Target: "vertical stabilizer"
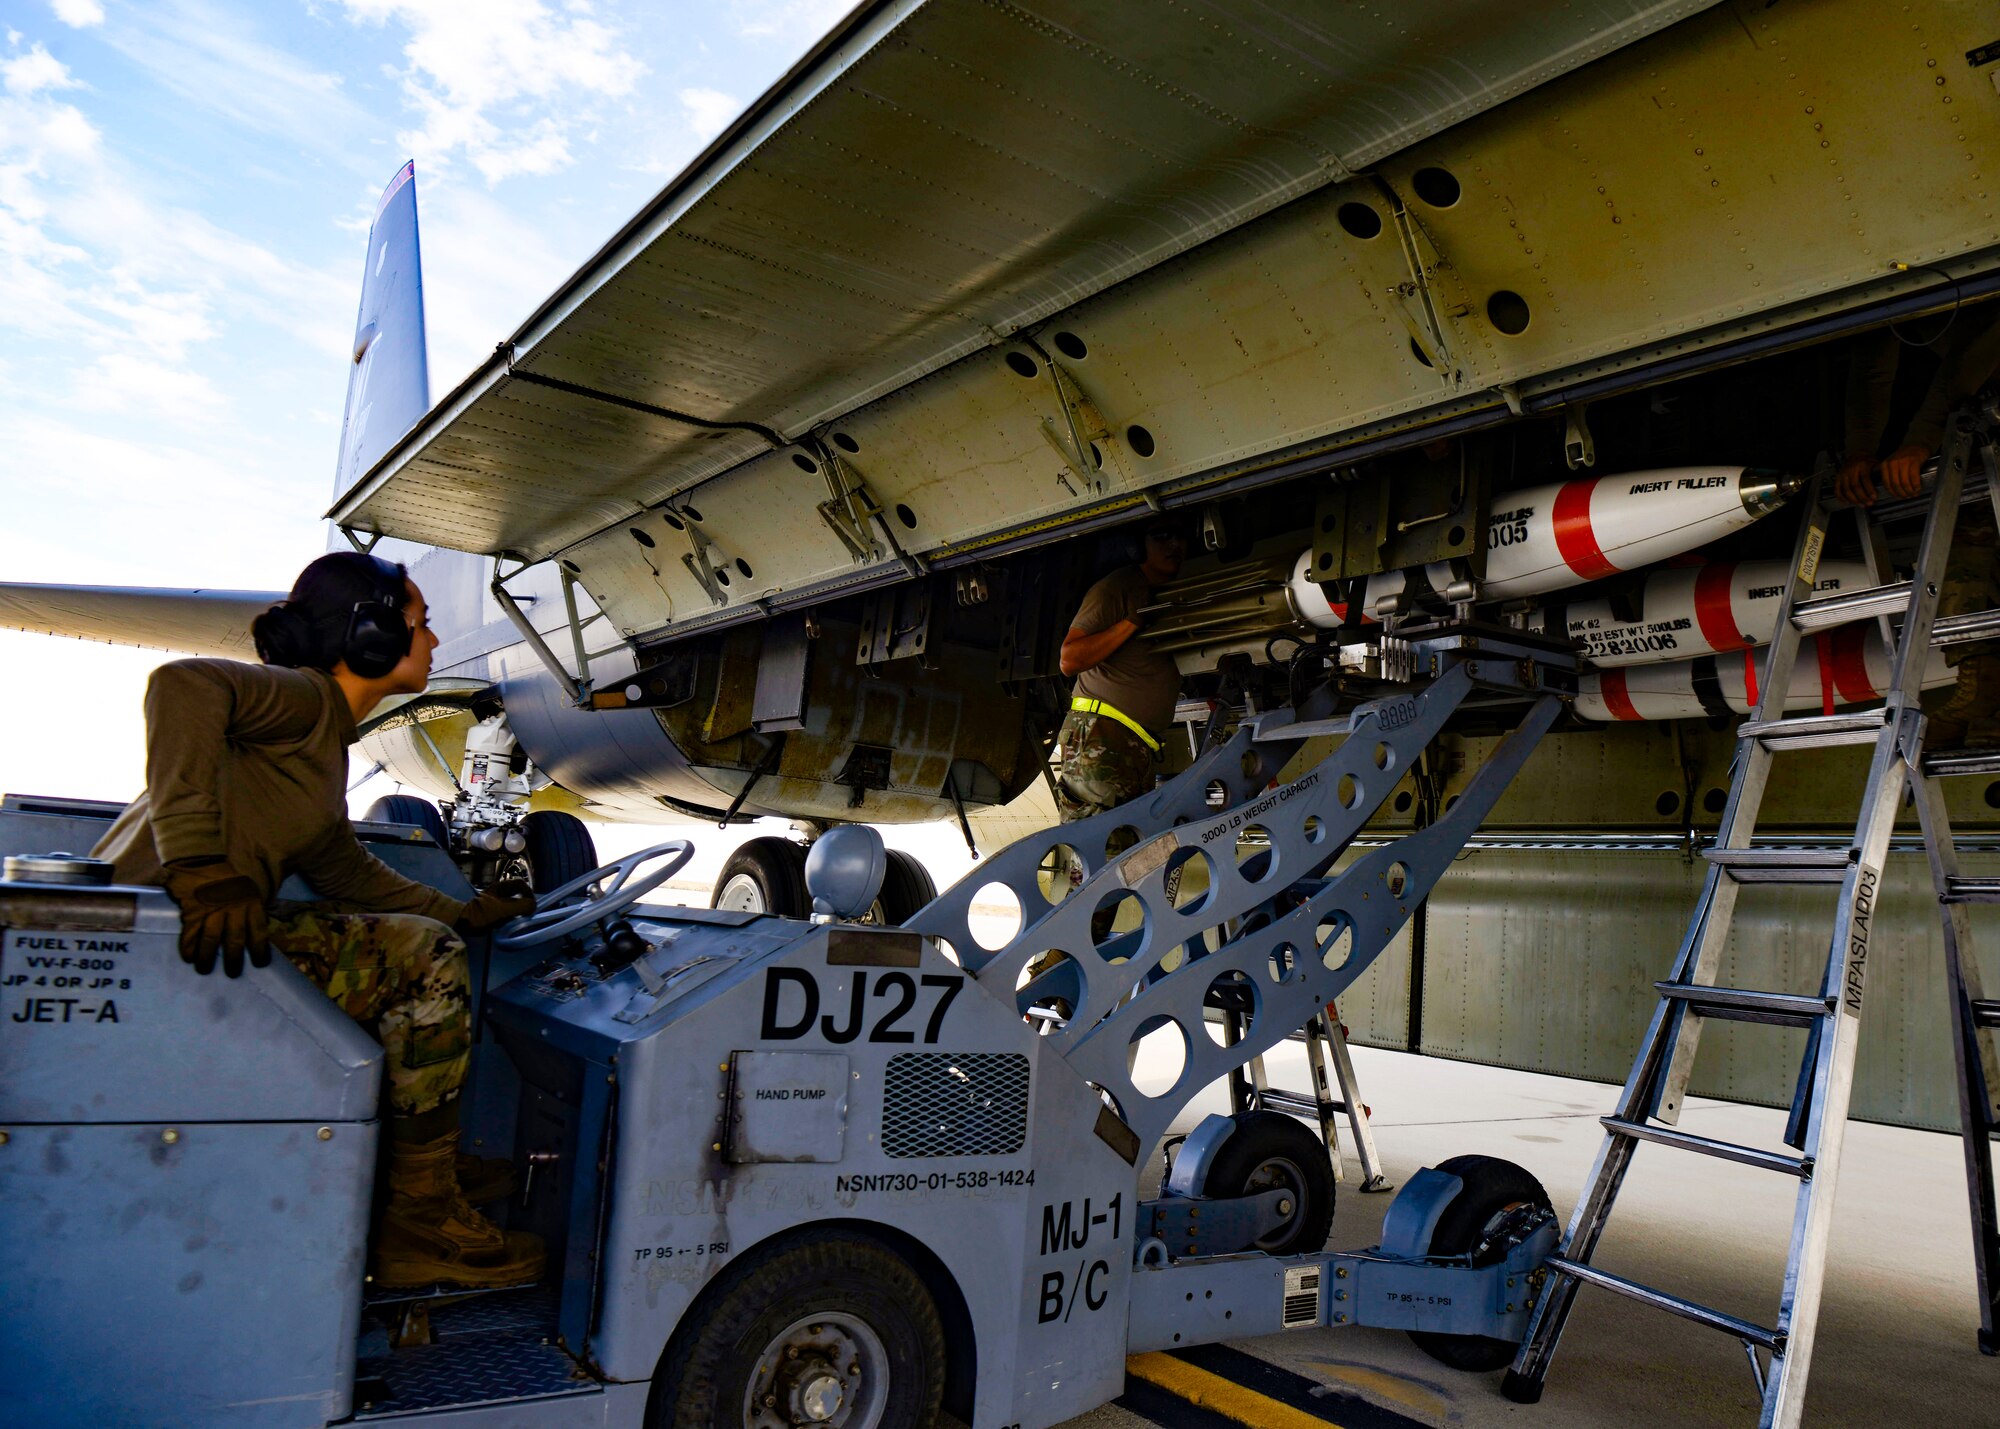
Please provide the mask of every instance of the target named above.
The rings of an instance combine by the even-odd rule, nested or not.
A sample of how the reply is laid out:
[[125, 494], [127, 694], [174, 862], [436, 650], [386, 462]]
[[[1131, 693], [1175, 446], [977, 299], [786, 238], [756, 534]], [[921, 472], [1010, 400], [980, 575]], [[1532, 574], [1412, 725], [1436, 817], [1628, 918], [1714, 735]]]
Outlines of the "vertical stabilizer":
[[430, 404], [414, 168], [413, 161], [398, 171], [382, 195], [371, 228], [355, 334], [335, 486], [336, 495], [349, 489], [425, 414]]

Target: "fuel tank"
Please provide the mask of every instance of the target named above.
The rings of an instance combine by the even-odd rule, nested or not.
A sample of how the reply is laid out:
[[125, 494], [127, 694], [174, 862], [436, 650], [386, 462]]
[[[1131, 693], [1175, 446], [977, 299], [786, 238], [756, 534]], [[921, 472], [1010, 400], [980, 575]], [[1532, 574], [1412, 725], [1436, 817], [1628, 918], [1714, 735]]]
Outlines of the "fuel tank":
[[[989, 655], [940, 645], [929, 669], [914, 660], [864, 668], [854, 658], [859, 627], [824, 620], [807, 656], [785, 665], [787, 698], [778, 701], [763, 627], [744, 627], [704, 643], [676, 647], [676, 693], [651, 709], [579, 710], [531, 652], [520, 646], [504, 654], [502, 691], [512, 729], [538, 768], [569, 790], [624, 817], [719, 817], [741, 796], [740, 816], [894, 823], [956, 818], [957, 809], [1003, 805], [1039, 774], [1039, 751], [1029, 736], [1025, 701], [998, 689]], [[633, 651], [623, 649], [590, 662], [596, 688], [612, 688], [638, 667]]]

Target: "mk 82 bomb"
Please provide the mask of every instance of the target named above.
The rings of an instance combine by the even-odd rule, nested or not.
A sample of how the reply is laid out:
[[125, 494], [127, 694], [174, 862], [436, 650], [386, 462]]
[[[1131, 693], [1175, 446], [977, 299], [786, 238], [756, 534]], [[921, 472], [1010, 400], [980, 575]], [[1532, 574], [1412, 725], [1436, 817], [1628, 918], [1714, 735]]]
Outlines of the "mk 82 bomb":
[[[1592, 670], [1581, 673], [1574, 709], [1581, 718], [1597, 721], [1659, 720], [1747, 714], [1757, 707], [1770, 654], [1766, 647], [1663, 663]], [[1814, 711], [1829, 713], [1840, 707], [1882, 700], [1890, 677], [1890, 662], [1877, 624], [1866, 620], [1802, 638], [1785, 701], [1785, 712]], [[1926, 690], [1952, 684], [1956, 675], [1938, 649], [1928, 650], [1921, 685]]]
[[[1361, 582], [1359, 621], [1370, 621], [1425, 597], [1442, 602], [1499, 600], [1541, 595], [1648, 566], [1684, 553], [1741, 528], [1775, 510], [1800, 488], [1803, 479], [1765, 470], [1737, 467], [1705, 467], [1643, 471], [1616, 477], [1587, 477], [1496, 496], [1488, 527], [1485, 575], [1475, 584], [1461, 563], [1447, 561], [1374, 575]], [[1309, 559], [1302, 559], [1291, 577], [1293, 604], [1314, 624], [1323, 628], [1343, 623], [1347, 603], [1310, 591]]]
[[[1186, 674], [1213, 667], [1222, 655], [1239, 651], [1266, 659], [1273, 639], [1371, 623], [1421, 604], [1443, 606], [1541, 595], [1650, 565], [1729, 534], [1781, 506], [1802, 484], [1801, 478], [1745, 467], [1692, 467], [1583, 478], [1521, 490], [1494, 498], [1483, 579], [1475, 580], [1467, 562], [1450, 560], [1325, 585], [1314, 579], [1313, 551], [1299, 549], [1298, 538], [1271, 538], [1242, 561], [1195, 570], [1160, 590], [1146, 613], [1146, 639], [1177, 659]], [[1756, 639], [1756, 613], [1746, 604], [1737, 632]], [[1686, 652], [1676, 649], [1650, 658], [1672, 658]]]
[[1658, 470], [1578, 479], [1497, 496], [1489, 519], [1486, 573], [1479, 590], [1481, 600], [1538, 595], [1652, 565], [1734, 532], [1777, 509], [1804, 484], [1801, 478], [1751, 467], [1697, 467]]
[[[1604, 668], [1664, 662], [1764, 645], [1771, 639], [1790, 570], [1787, 561], [1748, 561], [1662, 569], [1647, 574], [1637, 590], [1564, 605], [1549, 604], [1527, 616], [1528, 628], [1546, 633], [1566, 633], [1589, 665]], [[1826, 561], [1819, 563], [1813, 592], [1822, 595], [1865, 588], [1871, 583], [1860, 561]]]

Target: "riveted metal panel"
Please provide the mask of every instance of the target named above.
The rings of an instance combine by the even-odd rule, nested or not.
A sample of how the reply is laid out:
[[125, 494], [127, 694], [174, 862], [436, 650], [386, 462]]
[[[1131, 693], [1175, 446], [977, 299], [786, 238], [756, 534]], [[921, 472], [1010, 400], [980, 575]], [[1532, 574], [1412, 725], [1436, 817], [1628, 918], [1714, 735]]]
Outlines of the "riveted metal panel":
[[[1286, 15], [1262, 6], [1162, 9], [1136, 0], [1052, 0], [1003, 6], [936, 0], [921, 7], [868, 7], [811, 63], [772, 92], [506, 346], [506, 351], [343, 502], [343, 518], [490, 550], [527, 519], [559, 546], [606, 523], [598, 458], [630, 435], [621, 494], [645, 505], [715, 468], [700, 427], [639, 414], [639, 406], [796, 433], [872, 400], [1443, 128], [1703, 8], [1706, 0], [1606, 0], [1559, 16], [1460, 0], [1411, 0], [1392, 11]], [[550, 388], [528, 393], [508, 372], [603, 394], [559, 402]], [[567, 456], [570, 440], [586, 448], [582, 483]], [[487, 500], [462, 501], [468, 476]]]
[[[1429, 903], [1422, 1052], [1609, 1082], [1623, 1082], [1656, 1000], [1652, 983], [1668, 975], [1705, 869], [1672, 851], [1476, 849], [1440, 882]], [[1854, 1089], [1854, 1114], [1868, 1120], [1948, 1130], [1957, 1126], [1939, 922], [1923, 857], [1905, 852], [1888, 859], [1877, 937]], [[1813, 992], [1831, 932], [1832, 892], [1826, 888], [1745, 888], [1719, 982], [1763, 990]], [[1783, 1107], [1791, 1100], [1804, 1033], [1717, 1022], [1704, 1030], [1691, 1090], [1696, 1094]], [[2000, 912], [1977, 906], [1974, 941], [1989, 979], [2000, 974]], [[1398, 1045], [1395, 1024], [1360, 1023], [1365, 1008], [1349, 995], [1342, 1008], [1360, 1040]], [[1970, 875], [2000, 874], [2000, 854], [1967, 854], [1963, 864]]]
[[[784, 439], [823, 419], [858, 443], [855, 466], [886, 510], [910, 507], [909, 547], [943, 555], [1139, 504], [1140, 488], [1181, 492], [1447, 412], [1500, 408], [1499, 383], [1530, 404], [1586, 380], [1938, 281], [1890, 271], [1889, 259], [1990, 270], [2000, 241], [2000, 211], [1975, 159], [2000, 145], [2000, 103], [1946, 60], [1979, 40], [1971, 7], [1938, 0], [1903, 8], [1830, 0], [1818, 5], [1707, 13], [1381, 162], [1379, 180], [1339, 180], [1255, 217], [1222, 202], [1226, 233], [1197, 247], [1157, 245], [1118, 287], [1050, 280], [1029, 305], [1043, 350], [1068, 331], [1086, 352], [1062, 361], [1103, 465], [1077, 471], [1050, 443], [1066, 422], [1051, 380], [1015, 376], [1000, 345], [1021, 327], [992, 315], [1084, 254], [1117, 256], [1135, 221], [1199, 209], [1221, 156], [1291, 149], [1186, 148], [1118, 113], [1071, 112], [1123, 92], [1128, 57], [1114, 49], [1105, 86], [1043, 96], [1027, 69], [996, 97], [981, 78], [1011, 53], [983, 19], [962, 33], [945, 23], [965, 7], [937, 4], [918, 18], [939, 27], [924, 62], [970, 73], [934, 132], [906, 108], [927, 175], [976, 136], [995, 203], [1023, 192], [986, 171], [997, 150], [1048, 204], [1039, 241], [1008, 248], [1001, 219], [968, 205], [949, 183], [894, 211], [871, 254], [893, 279], [897, 243], [965, 242], [980, 281], [935, 291], [915, 316], [831, 263], [854, 219], [799, 222], [826, 193], [774, 183], [792, 141], [820, 144], [886, 103], [870, 86], [879, 52], [884, 83], [913, 57], [878, 46], [714, 192], [756, 181], [755, 227], [706, 245], [755, 270], [758, 282], [668, 310], [673, 323], [606, 354], [557, 326], [515, 369], [540, 375], [573, 347], [614, 400], [522, 386], [497, 369], [444, 407], [377, 494], [343, 505], [341, 518], [468, 548], [567, 553], [622, 631], [663, 633], [825, 582], [891, 578], [899, 569], [886, 553], [856, 560], [813, 510], [825, 486], [751, 432], [713, 432], [630, 407], [652, 361], [678, 362], [805, 272], [860, 288], [846, 327], [809, 302], [738, 325], [790, 356], [751, 363], [759, 383], [694, 416], [771, 424]], [[651, 570], [619, 523], [699, 481], [707, 537], [757, 570], [714, 603], [667, 545]], [[1170, 200], [1139, 182], [1109, 191], [1096, 161], [1045, 174], [1047, 154], [1089, 137], [1165, 182]], [[1361, 93], [1335, 67], [1289, 97], [1281, 137], [1309, 131]], [[879, 217], [878, 174], [912, 158], [906, 149], [846, 148], [843, 196]], [[1129, 29], [1159, 55], [1176, 45], [1213, 63], [1201, 25], [1151, 13]], [[1374, 59], [1374, 20], [1346, 13], [1330, 38]], [[985, 322], [972, 346], [925, 347], [969, 311]], [[1527, 327], [1506, 332], [1488, 302], [1503, 290], [1523, 300]], [[1448, 169], [1460, 188], [1456, 202], [1426, 201], [1423, 169]], [[1028, 111], [1079, 120], [1029, 145]], [[1452, 52], [1479, 61], [1481, 10], [1452, 7], [1474, 40]], [[1383, 227], [1364, 238], [1341, 221], [1343, 205], [1363, 205]], [[1430, 8], [1413, 5], [1405, 50], [1421, 54]], [[487, 406], [530, 405], [534, 421], [487, 421]], [[626, 421], [652, 425], [622, 457], [616, 433]], [[1132, 425], [1148, 429], [1150, 457], [1125, 439]], [[617, 303], [618, 281], [604, 282], [589, 303]], [[1040, 31], [1015, 37], [1025, 56], [1047, 43]], [[1606, 37], [1637, 18], [1597, 15]], [[1407, 214], [1410, 262], [1394, 219]]]

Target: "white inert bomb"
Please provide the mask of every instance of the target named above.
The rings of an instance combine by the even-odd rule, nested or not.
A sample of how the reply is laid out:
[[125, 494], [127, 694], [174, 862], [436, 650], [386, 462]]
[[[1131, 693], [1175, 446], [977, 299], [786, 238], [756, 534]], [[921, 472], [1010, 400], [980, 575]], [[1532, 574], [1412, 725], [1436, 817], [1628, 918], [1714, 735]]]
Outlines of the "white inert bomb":
[[[1613, 667], [1655, 663], [1767, 644], [1772, 636], [1790, 569], [1788, 560], [1760, 560], [1664, 569], [1646, 575], [1639, 590], [1626, 597], [1606, 596], [1565, 606], [1552, 604], [1530, 614], [1528, 627], [1546, 632], [1564, 631], [1590, 666]], [[1815, 594], [1828, 594], [1864, 588], [1872, 583], [1859, 561], [1821, 561], [1814, 584]]]
[[[1334, 628], [1346, 623], [1348, 602], [1329, 599], [1326, 588], [1311, 577], [1313, 550], [1309, 547], [1297, 557], [1288, 586], [1291, 607], [1298, 617], [1316, 628]], [[1377, 601], [1399, 596], [1408, 584], [1407, 572], [1400, 570], [1380, 573], [1366, 578], [1357, 623], [1374, 623], [1378, 619], [1373, 613]], [[1450, 562], [1438, 562], [1421, 568], [1428, 589], [1440, 589], [1438, 582], [1448, 582], [1453, 576]]]
[[[1589, 477], [1498, 496], [1489, 524], [1486, 576], [1475, 588], [1454, 561], [1374, 574], [1363, 583], [1358, 623], [1368, 622], [1406, 594], [1435, 593], [1445, 598], [1486, 600], [1537, 595], [1629, 571], [1681, 554], [1738, 529], [1777, 509], [1802, 486], [1802, 479], [1767, 470], [1738, 467], [1703, 467], [1642, 471], [1615, 477]], [[1346, 602], [1331, 600], [1311, 575], [1311, 551], [1298, 559], [1289, 584], [1292, 609], [1315, 627], [1330, 628], [1345, 623]]]
[[[1582, 718], [1601, 721], [1659, 720], [1750, 713], [1760, 697], [1769, 650], [1748, 649], [1664, 663], [1586, 671], [1580, 676], [1575, 711]], [[1881, 700], [1890, 675], [1890, 662], [1877, 624], [1867, 620], [1802, 638], [1785, 703], [1786, 712], [1813, 710], [1830, 713], [1837, 707]], [[1955, 673], [1938, 649], [1929, 649], [1920, 687], [1930, 689], [1954, 683]]]
[[1497, 496], [1489, 520], [1486, 574], [1480, 588], [1481, 600], [1535, 595], [1651, 565], [1733, 532], [1778, 508], [1803, 485], [1802, 479], [1773, 471], [1739, 467], [1691, 467], [1584, 478]]

